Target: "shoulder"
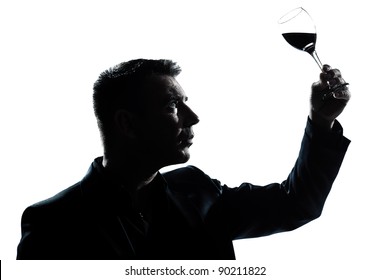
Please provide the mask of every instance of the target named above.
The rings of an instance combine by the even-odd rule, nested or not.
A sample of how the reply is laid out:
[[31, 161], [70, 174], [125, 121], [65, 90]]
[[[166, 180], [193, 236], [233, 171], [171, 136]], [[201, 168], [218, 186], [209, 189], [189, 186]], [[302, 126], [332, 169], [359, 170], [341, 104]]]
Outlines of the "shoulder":
[[195, 183], [201, 181], [212, 181], [212, 179], [201, 170], [198, 168], [192, 165], [176, 169], [161, 174], [168, 183]]
[[108, 197], [106, 190], [106, 188], [103, 188], [104, 183], [99, 176], [92, 164], [88, 170], [87, 174], [78, 182], [47, 199], [43, 200], [28, 207], [25, 211], [24, 216], [31, 212], [39, 214], [43, 216], [49, 216], [58, 215], [71, 216], [92, 205], [92, 201], [98, 201], [94, 204], [100, 204], [101, 201]]
[[161, 174], [167, 182], [168, 186], [175, 191], [194, 192], [206, 191], [215, 193], [216, 194], [221, 194], [224, 188], [218, 180], [211, 178], [200, 169], [192, 165], [180, 168]]
[[77, 210], [81, 208], [82, 202], [82, 193], [80, 185], [80, 181], [72, 186], [64, 190], [49, 198], [36, 203], [26, 208], [23, 214], [23, 219], [32, 219], [37, 216], [41, 217], [48, 216], [57, 216], [65, 213], [70, 214], [77, 212]]
[[198, 176], [201, 177], [206, 175], [203, 171], [196, 167], [191, 165], [188, 166], [179, 168], [166, 172], [162, 173], [163, 177], [166, 179], [171, 180], [184, 179], [188, 179], [188, 177]]

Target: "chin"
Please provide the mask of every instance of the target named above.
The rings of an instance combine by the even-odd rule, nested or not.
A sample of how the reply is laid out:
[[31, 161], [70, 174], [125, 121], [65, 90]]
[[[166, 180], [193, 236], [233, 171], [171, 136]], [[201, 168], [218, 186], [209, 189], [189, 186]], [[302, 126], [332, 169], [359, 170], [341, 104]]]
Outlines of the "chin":
[[190, 155], [187, 151], [186, 153], [183, 153], [178, 160], [178, 163], [185, 163], [190, 159]]
[[155, 162], [160, 162], [160, 168], [172, 165], [181, 164], [186, 163], [190, 158], [189, 147], [185, 147], [183, 148], [171, 150], [168, 153], [167, 151], [159, 156], [157, 161]]
[[171, 164], [179, 164], [186, 163], [190, 158], [190, 154], [188, 150], [188, 148], [186, 148], [179, 151], [178, 151], [176, 155], [172, 161], [173, 163]]

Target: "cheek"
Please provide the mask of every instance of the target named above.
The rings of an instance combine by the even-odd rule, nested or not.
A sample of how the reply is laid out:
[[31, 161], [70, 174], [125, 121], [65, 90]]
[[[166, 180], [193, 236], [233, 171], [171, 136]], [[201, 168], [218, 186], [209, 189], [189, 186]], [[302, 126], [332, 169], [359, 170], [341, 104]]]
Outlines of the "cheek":
[[154, 114], [150, 112], [147, 113], [146, 116], [140, 123], [139, 127], [145, 137], [152, 138], [150, 137], [157, 138], [162, 137], [166, 138], [170, 136], [170, 137], [174, 137], [178, 136], [181, 132], [181, 121], [179, 116], [175, 113], [166, 112], [162, 112], [158, 114]]
[[161, 117], [159, 122], [158, 125], [158, 129], [162, 132], [160, 133], [174, 136], [172, 135], [179, 135], [181, 130], [180, 125], [179, 118], [175, 115], [170, 115]]
[[170, 142], [174, 145], [175, 141], [180, 134], [181, 133], [181, 129], [178, 120], [178, 118], [174, 116], [170, 116], [170, 117], [165, 116], [163, 117], [162, 117], [157, 121], [150, 125], [149, 128], [146, 128], [148, 137], [154, 139], [149, 139], [154, 142], [159, 143], [163, 143]]

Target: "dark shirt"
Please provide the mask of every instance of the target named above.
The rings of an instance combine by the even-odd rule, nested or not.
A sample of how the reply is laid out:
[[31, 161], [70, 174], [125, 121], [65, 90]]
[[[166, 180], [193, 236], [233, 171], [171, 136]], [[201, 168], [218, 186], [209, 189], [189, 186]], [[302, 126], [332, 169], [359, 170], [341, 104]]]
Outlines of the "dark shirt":
[[296, 164], [285, 181], [262, 186], [245, 183], [236, 188], [230, 188], [211, 178], [196, 167], [190, 166], [174, 170], [157, 176], [148, 187], [151, 191], [151, 206], [146, 216], [141, 213], [132, 206], [130, 195], [116, 180], [106, 173], [101, 164], [102, 158], [97, 158], [92, 164], [86, 176], [79, 182], [51, 198], [28, 207], [22, 215], [22, 238], [18, 248], [17, 259], [235, 259], [232, 240], [243, 238], [257, 237], [294, 229], [320, 216], [327, 196], [336, 177], [350, 141], [343, 136], [341, 127], [336, 121], [333, 132], [325, 132], [313, 126], [308, 122]]

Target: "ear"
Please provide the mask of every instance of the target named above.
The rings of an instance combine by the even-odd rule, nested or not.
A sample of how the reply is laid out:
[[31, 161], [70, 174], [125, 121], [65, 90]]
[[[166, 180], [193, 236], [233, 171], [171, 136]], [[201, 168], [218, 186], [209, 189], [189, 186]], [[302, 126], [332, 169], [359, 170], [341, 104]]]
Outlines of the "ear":
[[134, 121], [135, 121], [134, 115], [130, 112], [126, 110], [122, 109], [118, 109], [120, 110], [117, 110], [114, 117], [115, 123], [116, 126], [119, 131], [119, 133], [130, 138], [135, 138], [135, 128], [134, 130], [135, 125]]

